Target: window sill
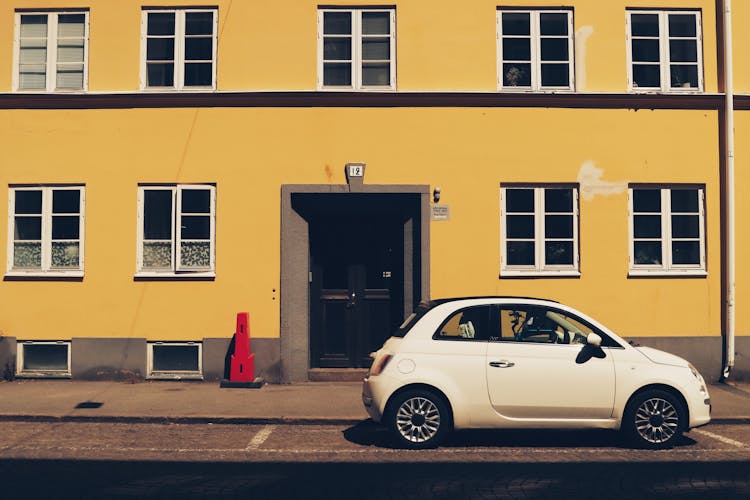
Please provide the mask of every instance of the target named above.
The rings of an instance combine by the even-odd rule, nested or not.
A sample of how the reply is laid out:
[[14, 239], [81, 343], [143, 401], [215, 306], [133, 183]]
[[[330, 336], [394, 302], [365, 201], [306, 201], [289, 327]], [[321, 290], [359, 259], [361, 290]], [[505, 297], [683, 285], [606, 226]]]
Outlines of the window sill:
[[82, 281], [84, 276], [84, 271], [10, 271], [4, 275], [4, 281]]
[[75, 95], [80, 95], [88, 93], [88, 89], [57, 89], [53, 90], [41, 89], [17, 89], [13, 90], [13, 94], [52, 94]]
[[647, 277], [662, 278], [664, 277], [679, 278], [683, 277], [688, 278], [704, 278], [708, 276], [707, 271], [699, 269], [663, 270], [630, 269], [627, 277], [633, 277], [640, 278]]
[[324, 92], [341, 92], [374, 93], [390, 93], [395, 92], [398, 90], [394, 87], [387, 86], [389, 87], [367, 87], [363, 88], [345, 87], [319, 87], [318, 90]]
[[148, 374], [146, 379], [155, 380], [193, 380], [202, 381], [204, 376], [199, 372], [168, 372], [170, 371], [159, 372], [155, 371]]
[[534, 89], [528, 88], [506, 87], [501, 87], [497, 90], [501, 93], [528, 94], [573, 94], [577, 91], [573, 88], [564, 88]]
[[215, 271], [180, 272], [173, 272], [139, 272], [134, 275], [134, 281], [141, 281], [211, 281], [215, 280], [216, 275]]
[[72, 378], [71, 372], [67, 371], [63, 371], [49, 370], [47, 371], [42, 370], [38, 371], [28, 371], [16, 373], [16, 378], [32, 379], [68, 379]]
[[658, 89], [631, 89], [628, 91], [632, 94], [637, 94], [641, 95], [645, 94], [660, 95], [700, 95], [705, 94], [705, 90], [694, 88], [688, 88], [682, 89], [679, 88], [675, 89], [666, 90]]
[[548, 278], [580, 278], [581, 274], [578, 270], [513, 270], [504, 269], [506, 270], [501, 270], [499, 278], [533, 278], [537, 277]]
[[210, 93], [217, 92], [217, 89], [214, 87], [191, 87], [179, 89], [171, 87], [149, 87], [140, 89], [140, 93], [152, 94], [156, 94], [167, 93], [171, 94], [188, 93]]

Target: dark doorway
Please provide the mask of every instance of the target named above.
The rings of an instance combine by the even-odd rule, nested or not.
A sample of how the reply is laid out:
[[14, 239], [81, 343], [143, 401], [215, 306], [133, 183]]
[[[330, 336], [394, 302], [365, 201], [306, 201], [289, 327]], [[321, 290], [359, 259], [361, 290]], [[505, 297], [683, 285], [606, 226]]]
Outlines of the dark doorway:
[[403, 320], [405, 309], [411, 305], [418, 291], [414, 289], [415, 256], [415, 220], [419, 210], [418, 197], [405, 195], [357, 194], [309, 195], [300, 200], [309, 221], [310, 255], [310, 364], [312, 368], [361, 368], [370, 366], [369, 353], [378, 349]]

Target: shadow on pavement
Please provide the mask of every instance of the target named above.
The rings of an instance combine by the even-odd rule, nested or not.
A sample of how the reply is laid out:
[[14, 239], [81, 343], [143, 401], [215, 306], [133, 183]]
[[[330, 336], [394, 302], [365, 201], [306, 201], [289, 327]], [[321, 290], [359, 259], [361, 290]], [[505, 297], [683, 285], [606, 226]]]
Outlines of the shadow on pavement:
[[[466, 430], [456, 431], [446, 436], [440, 447], [445, 448], [474, 447], [517, 448], [627, 448], [631, 447], [622, 437], [620, 433], [612, 430], [533, 430], [504, 429], [500, 430]], [[397, 444], [385, 427], [370, 420], [365, 420], [343, 431], [343, 436], [349, 441], [359, 445], [386, 448], [398, 448]], [[683, 435], [673, 448], [689, 447], [696, 444], [695, 440]]]

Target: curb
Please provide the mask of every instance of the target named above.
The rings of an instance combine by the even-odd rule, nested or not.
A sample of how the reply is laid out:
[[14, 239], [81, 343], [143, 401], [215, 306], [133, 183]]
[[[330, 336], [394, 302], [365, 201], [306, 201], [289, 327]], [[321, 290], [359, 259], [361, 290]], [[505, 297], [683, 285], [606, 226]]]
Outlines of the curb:
[[180, 417], [158, 416], [103, 416], [65, 415], [61, 416], [49, 415], [0, 415], [0, 422], [36, 422], [59, 423], [68, 422], [91, 423], [120, 423], [143, 424], [207, 424], [230, 425], [324, 425], [353, 426], [370, 419], [369, 417], [355, 418], [320, 417]]

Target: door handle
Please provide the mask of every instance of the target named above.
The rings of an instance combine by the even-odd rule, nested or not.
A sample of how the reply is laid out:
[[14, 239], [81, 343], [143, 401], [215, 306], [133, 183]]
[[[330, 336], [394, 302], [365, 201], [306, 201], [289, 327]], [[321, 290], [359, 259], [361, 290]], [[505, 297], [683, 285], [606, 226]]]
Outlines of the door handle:
[[356, 304], [356, 292], [352, 292], [350, 296], [346, 306], [347, 308], [351, 308], [355, 306]]
[[503, 361], [493, 361], [488, 364], [492, 367], [501, 368], [508, 368], [512, 367], [516, 364], [515, 363], [505, 360], [501, 360]]

